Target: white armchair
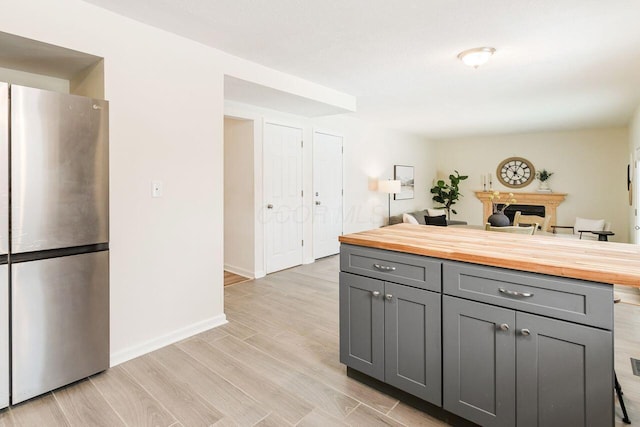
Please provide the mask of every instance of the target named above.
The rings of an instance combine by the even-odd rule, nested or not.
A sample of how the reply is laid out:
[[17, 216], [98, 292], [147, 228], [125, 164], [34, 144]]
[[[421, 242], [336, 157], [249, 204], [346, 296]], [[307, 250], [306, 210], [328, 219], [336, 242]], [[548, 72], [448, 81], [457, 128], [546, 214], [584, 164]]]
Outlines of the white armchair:
[[[598, 240], [598, 236], [590, 232], [595, 231], [610, 231], [611, 223], [607, 222], [603, 219], [598, 219], [596, 220], [577, 217], [573, 226], [551, 226], [553, 234], [559, 237], [565, 237], [588, 240]], [[570, 230], [570, 233], [562, 232], [564, 230]]]

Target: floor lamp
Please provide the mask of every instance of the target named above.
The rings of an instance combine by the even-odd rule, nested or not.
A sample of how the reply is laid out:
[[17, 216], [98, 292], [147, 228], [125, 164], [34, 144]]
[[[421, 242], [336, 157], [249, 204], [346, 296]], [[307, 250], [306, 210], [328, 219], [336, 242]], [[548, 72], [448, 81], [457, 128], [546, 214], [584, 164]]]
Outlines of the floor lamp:
[[387, 225], [389, 225], [390, 219], [390, 200], [391, 194], [396, 194], [401, 192], [401, 180], [378, 180], [378, 191], [384, 193], [388, 193], [388, 220]]

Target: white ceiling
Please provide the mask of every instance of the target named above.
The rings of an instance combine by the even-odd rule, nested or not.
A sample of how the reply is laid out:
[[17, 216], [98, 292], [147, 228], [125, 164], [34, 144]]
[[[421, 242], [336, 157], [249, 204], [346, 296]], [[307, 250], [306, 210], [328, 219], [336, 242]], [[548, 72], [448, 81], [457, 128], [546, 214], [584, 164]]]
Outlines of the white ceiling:
[[[628, 124], [633, 111], [640, 105], [640, 0], [262, 0], [86, 0], [115, 12], [192, 39], [254, 62], [357, 96], [358, 116], [394, 128], [432, 138], [448, 138], [456, 136], [617, 126]], [[480, 46], [492, 46], [498, 50], [489, 63], [476, 70], [465, 66], [455, 57], [461, 50]]]

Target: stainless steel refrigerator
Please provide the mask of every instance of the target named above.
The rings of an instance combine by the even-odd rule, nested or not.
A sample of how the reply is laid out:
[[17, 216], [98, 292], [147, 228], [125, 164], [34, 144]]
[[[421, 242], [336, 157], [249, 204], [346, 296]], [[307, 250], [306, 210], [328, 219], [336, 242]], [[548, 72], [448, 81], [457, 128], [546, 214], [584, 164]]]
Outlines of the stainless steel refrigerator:
[[108, 105], [105, 101], [0, 83], [0, 315], [2, 320], [0, 334], [0, 407], [15, 404], [104, 370], [109, 366], [108, 137]]

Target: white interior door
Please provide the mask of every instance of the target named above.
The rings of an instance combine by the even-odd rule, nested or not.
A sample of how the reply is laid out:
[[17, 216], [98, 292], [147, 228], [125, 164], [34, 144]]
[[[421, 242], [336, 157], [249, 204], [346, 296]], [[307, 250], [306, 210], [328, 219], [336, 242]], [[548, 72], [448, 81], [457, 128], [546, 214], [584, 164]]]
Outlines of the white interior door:
[[274, 124], [266, 123], [264, 127], [264, 163], [265, 231], [265, 262], [266, 272], [270, 273], [298, 265], [302, 263], [302, 162], [302, 129]]
[[342, 149], [343, 137], [315, 132], [313, 140], [313, 196], [314, 201], [313, 220], [314, 232], [313, 236], [314, 258], [316, 259], [339, 253], [339, 248], [338, 236], [342, 235], [343, 207], [343, 173]]

